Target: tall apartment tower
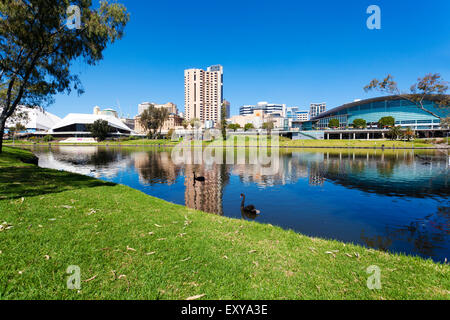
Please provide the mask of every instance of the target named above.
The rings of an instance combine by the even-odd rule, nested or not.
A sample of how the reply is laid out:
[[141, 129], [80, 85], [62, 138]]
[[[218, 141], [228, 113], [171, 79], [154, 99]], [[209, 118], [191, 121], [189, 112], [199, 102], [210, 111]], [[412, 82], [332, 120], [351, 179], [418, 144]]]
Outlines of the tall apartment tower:
[[206, 71], [201, 69], [189, 69], [185, 70], [185, 117], [187, 121], [197, 118], [203, 122], [208, 121], [213, 121], [216, 123], [221, 121], [221, 108], [223, 101], [223, 68], [221, 65], [209, 66]]
[[326, 103], [311, 103], [310, 108], [310, 119], [311, 119], [325, 112], [326, 110]]

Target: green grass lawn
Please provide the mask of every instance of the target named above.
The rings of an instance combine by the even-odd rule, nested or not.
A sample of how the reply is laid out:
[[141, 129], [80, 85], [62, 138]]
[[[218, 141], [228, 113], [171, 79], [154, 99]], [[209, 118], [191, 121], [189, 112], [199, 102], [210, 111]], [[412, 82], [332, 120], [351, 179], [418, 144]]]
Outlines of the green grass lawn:
[[0, 155], [0, 167], [3, 174], [3, 168], [12, 167], [18, 167], [31, 166], [30, 162], [32, 162], [37, 158], [33, 154], [28, 151], [22, 149], [14, 148], [5, 148], [7, 151]]
[[[190, 209], [148, 196], [134, 189], [75, 174], [39, 168], [31, 165], [17, 165], [24, 152], [6, 148], [0, 159], [0, 220], [6, 222], [0, 232], [0, 299], [183, 299], [203, 294], [202, 299], [450, 299], [450, 267], [419, 258], [385, 253], [349, 244], [309, 237], [272, 226], [226, 218]], [[66, 269], [70, 264], [81, 267], [81, 290], [68, 290]], [[374, 264], [381, 269], [382, 290], [369, 290], [366, 284], [368, 276], [366, 269]]]
[[385, 148], [414, 148], [433, 147], [433, 145], [424, 141], [403, 141], [381, 140], [372, 141], [364, 140], [297, 140], [283, 139], [279, 141], [281, 146], [323, 147], [341, 147], [374, 148], [381, 148], [383, 144]]
[[[90, 143], [92, 144], [85, 143], [81, 143], [78, 145], [113, 145], [111, 146], [120, 145], [156, 145], [154, 146], [161, 145], [174, 145], [178, 144], [178, 142], [165, 139], [124, 139], [120, 140], [114, 140], [116, 141], [109, 140], [96, 143]], [[25, 145], [31, 145], [35, 144], [40, 145], [45, 145], [54, 144], [52, 145], [60, 144], [57, 140], [49, 142], [45, 142], [40, 140], [15, 140], [14, 145], [20, 146]], [[5, 145], [12, 146], [14, 141], [10, 140], [5, 140], [4, 143]], [[60, 143], [62, 145], [66, 145], [68, 144]]]
[[[424, 140], [406, 141], [378, 140], [311, 140], [293, 140], [286, 138], [280, 137], [279, 143], [281, 147], [337, 147], [368, 148], [381, 148], [383, 144], [387, 148], [433, 148], [434, 146], [431, 141]], [[116, 146], [116, 145], [143, 146], [147, 145], [154, 146], [174, 146], [180, 143], [175, 141], [160, 139], [162, 140], [139, 139], [137, 140], [130, 139], [132, 140], [112, 141], [104, 141], [93, 145], [105, 145]], [[236, 146], [258, 146], [258, 138], [253, 136], [247, 136], [245, 142], [246, 143], [237, 143]], [[15, 145], [29, 145], [35, 143], [35, 142], [24, 140], [15, 141]], [[221, 144], [221, 141], [216, 141], [212, 142], [203, 142], [202, 145], [210, 145]], [[37, 144], [44, 145], [48, 145], [48, 142], [37, 142]], [[4, 144], [11, 145], [13, 141], [7, 140]], [[272, 145], [269, 138], [268, 145]], [[56, 141], [51, 144], [59, 144]], [[83, 145], [91, 145], [93, 144], [80, 144]]]

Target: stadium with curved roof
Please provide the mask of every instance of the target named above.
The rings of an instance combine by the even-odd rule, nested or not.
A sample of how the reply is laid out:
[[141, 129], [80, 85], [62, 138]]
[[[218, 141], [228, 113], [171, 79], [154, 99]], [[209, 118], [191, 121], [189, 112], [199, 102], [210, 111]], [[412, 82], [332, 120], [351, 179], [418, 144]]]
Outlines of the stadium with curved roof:
[[442, 105], [443, 96], [435, 95], [430, 95], [425, 98], [424, 103], [424, 110], [420, 108], [414, 103], [399, 96], [387, 96], [352, 102], [327, 111], [312, 119], [309, 124], [310, 128], [303, 129], [312, 129], [312, 127], [319, 129], [327, 129], [330, 119], [338, 119], [342, 129], [351, 126], [355, 119], [364, 119], [367, 123], [368, 128], [375, 127], [382, 117], [392, 116], [395, 120], [396, 125], [406, 128], [409, 127], [414, 130], [440, 129], [441, 118], [450, 117], [450, 105]]
[[88, 135], [92, 135], [89, 131], [88, 126], [93, 124], [97, 120], [103, 120], [107, 121], [112, 133], [121, 134], [131, 134], [132, 130], [128, 127], [119, 119], [113, 116], [107, 115], [86, 114], [82, 114], [70, 113], [63, 119], [53, 126], [49, 133], [54, 134], [76, 135], [79, 136]]

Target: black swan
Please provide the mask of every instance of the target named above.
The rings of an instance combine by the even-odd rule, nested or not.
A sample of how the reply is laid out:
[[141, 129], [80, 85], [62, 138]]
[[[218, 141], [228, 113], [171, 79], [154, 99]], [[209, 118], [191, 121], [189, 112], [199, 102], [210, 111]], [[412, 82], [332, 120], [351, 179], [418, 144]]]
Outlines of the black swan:
[[205, 177], [202, 176], [198, 177], [197, 177], [195, 172], [193, 172], [194, 178], [194, 182], [197, 181], [201, 182], [205, 182]]
[[259, 215], [260, 213], [260, 211], [256, 209], [254, 205], [251, 205], [245, 206], [245, 195], [243, 194], [241, 194], [242, 201], [241, 204], [241, 210], [244, 214]]

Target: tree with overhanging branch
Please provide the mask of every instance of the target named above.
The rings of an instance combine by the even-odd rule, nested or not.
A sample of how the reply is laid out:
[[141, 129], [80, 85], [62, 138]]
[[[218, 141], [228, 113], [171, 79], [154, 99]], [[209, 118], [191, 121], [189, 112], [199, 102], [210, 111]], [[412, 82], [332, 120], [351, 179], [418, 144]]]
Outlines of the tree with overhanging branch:
[[443, 118], [425, 106], [426, 98], [433, 96], [434, 100], [439, 102], [435, 105], [439, 108], [448, 110], [450, 107], [450, 96], [446, 94], [448, 88], [448, 82], [444, 81], [439, 73], [431, 74], [432, 73], [426, 75], [422, 78], [418, 78], [417, 82], [411, 86], [409, 93], [400, 91], [397, 84], [394, 80], [393, 76], [389, 74], [383, 80], [373, 79], [370, 84], [364, 87], [365, 92], [375, 90], [387, 93], [409, 101], [415, 104], [420, 109], [440, 119]]
[[[69, 93], [74, 89], [79, 95], [84, 92], [78, 76], [69, 70], [75, 61], [83, 61], [89, 65], [96, 65], [103, 57], [103, 53], [108, 45], [123, 37], [125, 27], [130, 18], [125, 7], [121, 4], [101, 1], [97, 9], [92, 8], [92, 0], [2, 0], [0, 4], [0, 154], [2, 150], [3, 136], [7, 119], [13, 116], [19, 106], [30, 107], [39, 106], [43, 107], [52, 102], [52, 98], [55, 94], [64, 92]], [[75, 12], [79, 21], [76, 25], [72, 24], [72, 16]]]

